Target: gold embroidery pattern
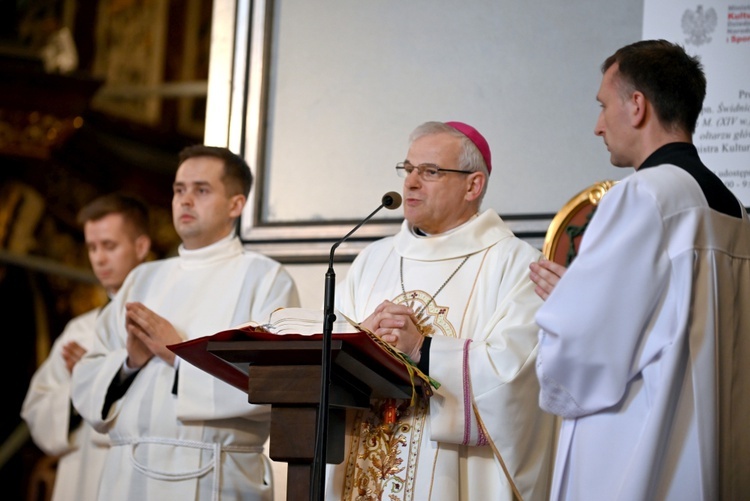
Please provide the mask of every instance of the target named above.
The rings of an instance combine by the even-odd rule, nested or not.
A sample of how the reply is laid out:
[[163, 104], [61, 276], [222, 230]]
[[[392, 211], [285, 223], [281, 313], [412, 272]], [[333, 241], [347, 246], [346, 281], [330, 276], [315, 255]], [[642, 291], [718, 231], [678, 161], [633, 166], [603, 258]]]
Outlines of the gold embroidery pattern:
[[426, 309], [422, 313], [419, 327], [423, 335], [428, 336], [432, 336], [438, 333], [445, 336], [456, 337], [455, 330], [447, 318], [450, 307], [436, 305], [429, 294], [423, 291], [410, 291], [395, 298], [394, 302], [398, 304], [427, 305]]
[[[359, 501], [404, 501], [413, 499], [413, 482], [416, 472], [416, 460], [427, 407], [421, 402], [412, 408], [407, 400], [400, 401], [397, 410], [398, 422], [391, 424], [382, 423], [384, 401], [373, 401], [370, 410], [359, 415], [355, 427], [357, 439], [353, 442], [345, 482], [345, 490], [343, 498]], [[356, 459], [351, 455], [356, 450]]]
[[[383, 423], [384, 401], [373, 401], [369, 410], [359, 412], [355, 417], [352, 432], [353, 439], [347, 460], [343, 499], [361, 501], [413, 501], [420, 450], [429, 404], [421, 399], [415, 406], [410, 406], [408, 400], [398, 401], [396, 422], [392, 424]], [[434, 304], [429, 294], [423, 291], [410, 291], [395, 298], [394, 302], [399, 303], [427, 305], [422, 325], [427, 335], [439, 334], [456, 338], [455, 328], [447, 319], [449, 307]]]
[[414, 496], [415, 489], [414, 487], [419, 459], [420, 447], [425, 424], [428, 413], [429, 405], [426, 401], [422, 400], [413, 408], [415, 411], [415, 417], [412, 421], [412, 439], [409, 445], [405, 496], [405, 500], [411, 501]]

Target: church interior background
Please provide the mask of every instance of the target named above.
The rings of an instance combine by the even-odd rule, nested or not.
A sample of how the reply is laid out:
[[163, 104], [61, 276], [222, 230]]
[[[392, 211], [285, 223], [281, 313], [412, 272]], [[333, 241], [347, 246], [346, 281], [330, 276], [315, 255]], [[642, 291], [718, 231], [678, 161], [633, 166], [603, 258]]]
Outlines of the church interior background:
[[32, 444], [19, 413], [31, 376], [69, 319], [107, 300], [89, 268], [82, 232], [74, 220], [80, 207], [98, 195], [121, 189], [141, 196], [151, 207], [152, 259], [173, 255], [179, 242], [171, 223], [171, 187], [180, 148], [203, 141], [205, 117], [212, 0], [3, 0], [0, 4], [0, 302], [6, 358], [1, 376], [5, 390], [0, 422], [0, 478], [5, 499], [45, 499], [49, 492], [29, 489], [31, 477], [44, 455]]

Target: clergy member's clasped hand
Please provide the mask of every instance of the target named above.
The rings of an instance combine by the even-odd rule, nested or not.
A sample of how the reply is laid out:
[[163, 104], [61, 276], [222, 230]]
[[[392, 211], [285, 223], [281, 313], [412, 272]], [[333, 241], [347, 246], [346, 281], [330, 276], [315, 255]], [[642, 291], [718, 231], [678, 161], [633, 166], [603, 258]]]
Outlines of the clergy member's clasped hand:
[[128, 330], [126, 344], [126, 348], [128, 353], [128, 357], [126, 363], [127, 367], [131, 369], [141, 369], [154, 355], [150, 350], [138, 337], [131, 333], [129, 329]]
[[86, 351], [84, 348], [75, 341], [71, 341], [63, 345], [61, 352], [64, 361], [68, 372], [72, 374], [73, 366], [85, 355]]
[[361, 324], [383, 340], [405, 353], [415, 362], [420, 362], [420, 349], [424, 340], [423, 336], [417, 328], [413, 310], [405, 305], [396, 304], [386, 300], [378, 306], [375, 311]]
[[543, 300], [547, 299], [559, 281], [566, 271], [566, 267], [544, 258], [539, 261], [530, 263], [530, 279], [536, 284], [535, 291]]
[[129, 335], [137, 338], [154, 355], [160, 358], [169, 364], [174, 366], [175, 354], [166, 347], [170, 345], [182, 342], [182, 338], [171, 323], [151, 310], [141, 303], [137, 302], [126, 303], [126, 328]]

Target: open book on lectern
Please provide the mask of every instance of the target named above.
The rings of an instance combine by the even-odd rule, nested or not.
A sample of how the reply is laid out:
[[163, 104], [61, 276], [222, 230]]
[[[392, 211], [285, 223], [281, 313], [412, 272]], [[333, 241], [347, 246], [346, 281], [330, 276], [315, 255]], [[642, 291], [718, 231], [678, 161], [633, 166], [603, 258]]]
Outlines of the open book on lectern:
[[[291, 307], [293, 308], [279, 308], [273, 311], [265, 323], [250, 322], [245, 324], [263, 329], [274, 334], [281, 335], [293, 334], [308, 335], [322, 334], [323, 330], [324, 316], [323, 310], [317, 309]], [[356, 333], [364, 330], [361, 326], [338, 311], [334, 311], [336, 318], [331, 329], [333, 333]]]
[[[278, 360], [291, 358], [301, 365], [317, 363], [311, 356], [320, 356], [320, 347], [316, 353], [308, 348], [322, 344], [324, 314], [322, 309], [292, 308], [281, 308], [276, 310], [264, 321], [253, 321], [207, 336], [168, 346], [177, 356], [208, 373], [237, 388], [247, 392], [248, 365], [275, 365], [286, 363]], [[407, 355], [386, 343], [360, 325], [336, 311], [336, 319], [333, 325], [332, 340], [340, 341], [341, 349], [371, 367], [376, 368], [396, 382], [411, 386], [413, 398], [417, 387], [421, 388], [423, 394], [431, 394], [430, 387], [438, 389], [440, 384], [420, 371]], [[278, 347], [289, 347], [280, 356]], [[308, 342], [300, 345], [300, 341]]]

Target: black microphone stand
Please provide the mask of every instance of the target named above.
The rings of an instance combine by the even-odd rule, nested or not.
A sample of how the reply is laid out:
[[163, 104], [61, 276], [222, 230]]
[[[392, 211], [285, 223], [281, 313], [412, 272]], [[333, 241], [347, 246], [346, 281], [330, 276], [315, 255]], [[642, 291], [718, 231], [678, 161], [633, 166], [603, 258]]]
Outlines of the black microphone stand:
[[[310, 500], [323, 501], [325, 492], [325, 471], [328, 428], [331, 358], [331, 347], [333, 324], [337, 318], [334, 312], [336, 274], [333, 269], [334, 254], [337, 247], [346, 240], [358, 229], [384, 207], [390, 207], [394, 202], [390, 193], [383, 196], [381, 205], [372, 212], [348, 233], [331, 247], [329, 259], [329, 266], [325, 276], [323, 339], [321, 369], [321, 380], [320, 401], [318, 415], [314, 462], [313, 462]], [[400, 198], [396, 204], [400, 204]], [[394, 194], [397, 198], [399, 194]]]

